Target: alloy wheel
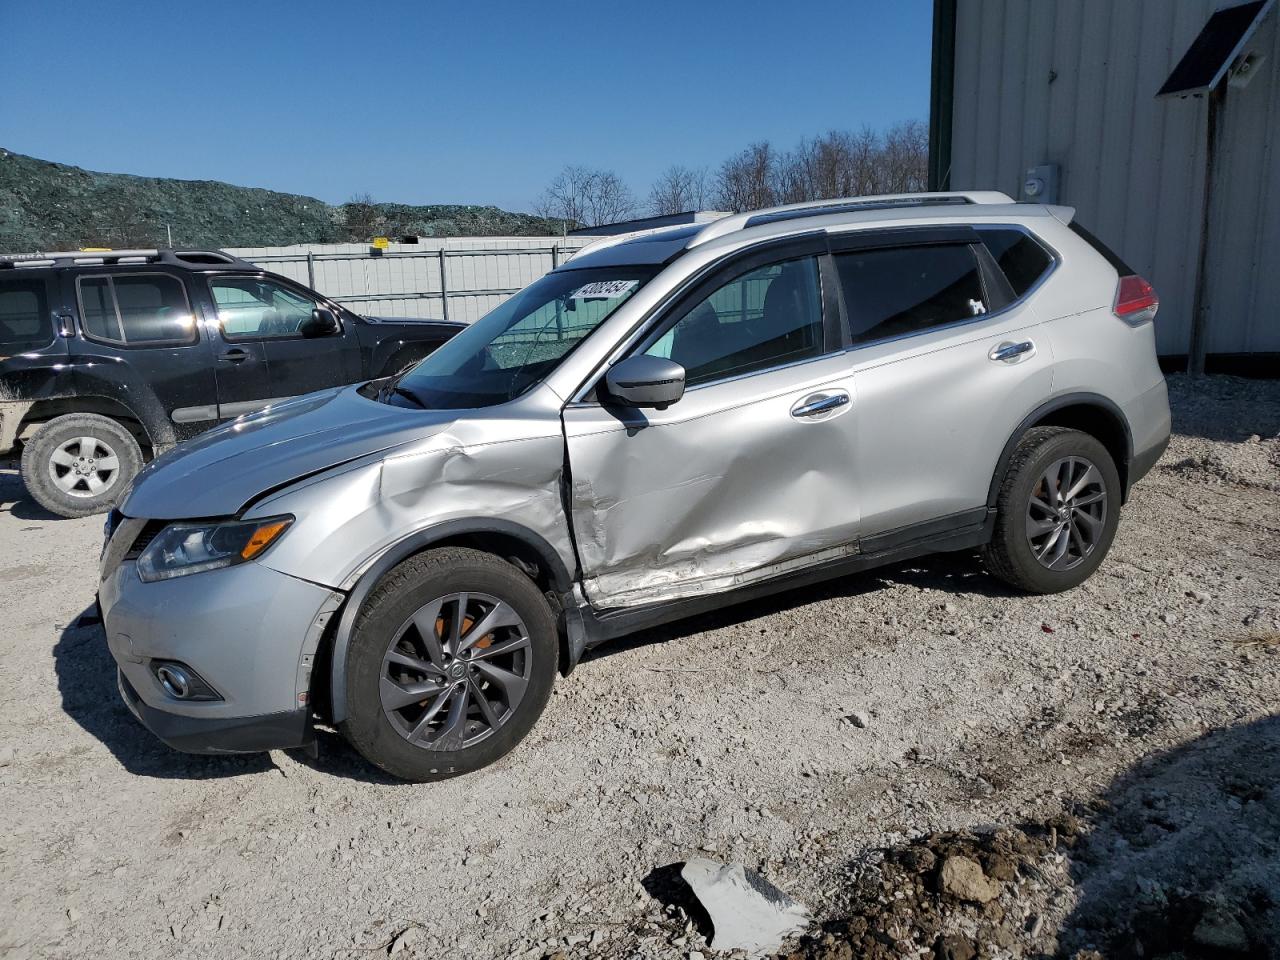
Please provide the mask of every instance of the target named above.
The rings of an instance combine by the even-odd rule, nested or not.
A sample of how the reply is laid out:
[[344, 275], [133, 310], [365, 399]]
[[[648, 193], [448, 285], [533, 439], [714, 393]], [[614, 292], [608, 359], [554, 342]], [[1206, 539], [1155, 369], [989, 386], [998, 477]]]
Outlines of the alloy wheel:
[[108, 444], [99, 438], [85, 436], [65, 441], [51, 453], [48, 466], [50, 476], [54, 484], [64, 493], [74, 497], [87, 498], [99, 496], [115, 484], [120, 472], [120, 463], [116, 451]]
[[1026, 535], [1033, 554], [1043, 566], [1056, 571], [1069, 570], [1085, 560], [1096, 548], [1105, 528], [1107, 504], [1107, 492], [1102, 474], [1094, 464], [1083, 457], [1073, 456], [1057, 460], [1042, 473], [1031, 492], [1026, 515]]
[[379, 682], [379, 694], [383, 710], [395, 730], [412, 744], [425, 749], [455, 751], [469, 747], [491, 735], [511, 718], [524, 696], [531, 677], [532, 653], [529, 632], [522, 619], [508, 603], [483, 593], [453, 593], [422, 605], [395, 633], [384, 656]]

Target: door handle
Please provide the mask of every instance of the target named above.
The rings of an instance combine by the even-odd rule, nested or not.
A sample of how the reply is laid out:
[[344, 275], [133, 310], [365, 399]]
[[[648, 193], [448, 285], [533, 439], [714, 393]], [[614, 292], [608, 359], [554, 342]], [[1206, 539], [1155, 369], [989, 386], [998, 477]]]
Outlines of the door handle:
[[1035, 353], [1035, 344], [1030, 340], [1021, 342], [1004, 342], [993, 348], [989, 354], [989, 358], [994, 361], [1000, 361], [1008, 363], [1017, 361], [1021, 357], [1028, 356]]
[[241, 363], [250, 357], [248, 352], [240, 348], [233, 348], [224, 352], [219, 358], [222, 361], [233, 363]]
[[843, 407], [851, 402], [849, 395], [843, 392], [839, 392], [806, 401], [791, 410], [791, 416], [798, 418], [803, 418], [815, 416]]

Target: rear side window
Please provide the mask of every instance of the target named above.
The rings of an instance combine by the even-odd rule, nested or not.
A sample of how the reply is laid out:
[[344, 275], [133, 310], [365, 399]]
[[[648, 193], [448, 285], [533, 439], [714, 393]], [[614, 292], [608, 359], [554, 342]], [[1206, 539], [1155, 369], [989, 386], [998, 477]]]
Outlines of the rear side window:
[[0, 279], [0, 356], [48, 345], [55, 338], [49, 306], [46, 283], [43, 279]]
[[181, 282], [177, 278], [164, 274], [129, 274], [123, 275], [82, 277], [77, 281], [82, 321], [86, 336], [92, 339], [132, 346], [193, 343], [196, 338], [195, 320]]
[[981, 229], [980, 234], [986, 246], [1009, 282], [1015, 298], [1021, 297], [1047, 272], [1053, 261], [1050, 255], [1040, 243], [1022, 231], [1010, 229]]
[[967, 244], [941, 244], [878, 249], [837, 254], [835, 260], [849, 318], [851, 338], [854, 345], [922, 332], [984, 314], [987, 308], [977, 260]]

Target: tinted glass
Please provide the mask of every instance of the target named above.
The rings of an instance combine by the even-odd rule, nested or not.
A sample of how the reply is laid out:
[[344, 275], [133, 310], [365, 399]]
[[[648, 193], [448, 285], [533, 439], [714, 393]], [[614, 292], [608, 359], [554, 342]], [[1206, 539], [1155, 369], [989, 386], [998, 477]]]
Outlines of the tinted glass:
[[129, 344], [190, 342], [194, 339], [195, 329], [194, 318], [181, 283], [178, 279], [166, 275], [126, 276], [111, 277], [125, 340]]
[[42, 279], [0, 279], [0, 355], [46, 346], [53, 340], [54, 332], [47, 296], [46, 282]]
[[856, 344], [916, 333], [958, 321], [971, 319], [987, 311], [976, 259], [969, 246], [963, 244], [930, 245], [870, 250], [836, 255], [835, 260], [849, 316], [852, 340]]
[[123, 342], [124, 338], [115, 307], [110, 280], [105, 277], [81, 278], [78, 284], [81, 309], [81, 318], [85, 334], [95, 339]]
[[196, 333], [195, 322], [181, 282], [173, 276], [153, 274], [104, 277], [83, 277], [78, 280], [82, 324], [87, 337], [130, 345], [194, 342]]
[[762, 267], [738, 277], [723, 286], [696, 305], [644, 351], [648, 355], [671, 358], [686, 369], [686, 383], [691, 386], [822, 355], [824, 343], [819, 276], [815, 258], [805, 258]]
[[1015, 297], [1021, 297], [1033, 286], [1048, 269], [1052, 262], [1050, 255], [1041, 245], [1025, 233], [1015, 230], [984, 230], [979, 231], [982, 239], [1010, 283]]
[[252, 278], [219, 278], [211, 281], [210, 285], [224, 336], [228, 341], [265, 339], [302, 336], [301, 327], [310, 318], [316, 302], [276, 282]]
[[564, 270], [545, 275], [457, 335], [393, 383], [396, 391], [387, 391], [389, 401], [445, 409], [488, 406], [514, 399], [549, 373], [656, 272], [656, 267], [608, 267], [596, 269]]

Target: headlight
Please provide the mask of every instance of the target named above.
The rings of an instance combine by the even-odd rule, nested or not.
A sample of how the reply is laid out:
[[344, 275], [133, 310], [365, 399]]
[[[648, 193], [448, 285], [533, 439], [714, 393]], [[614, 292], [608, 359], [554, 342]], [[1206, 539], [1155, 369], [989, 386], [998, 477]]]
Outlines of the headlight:
[[178, 523], [168, 526], [159, 533], [138, 558], [137, 568], [140, 579], [145, 582], [152, 582], [239, 564], [261, 555], [288, 527], [294, 519], [291, 515], [256, 520], [190, 524]]

